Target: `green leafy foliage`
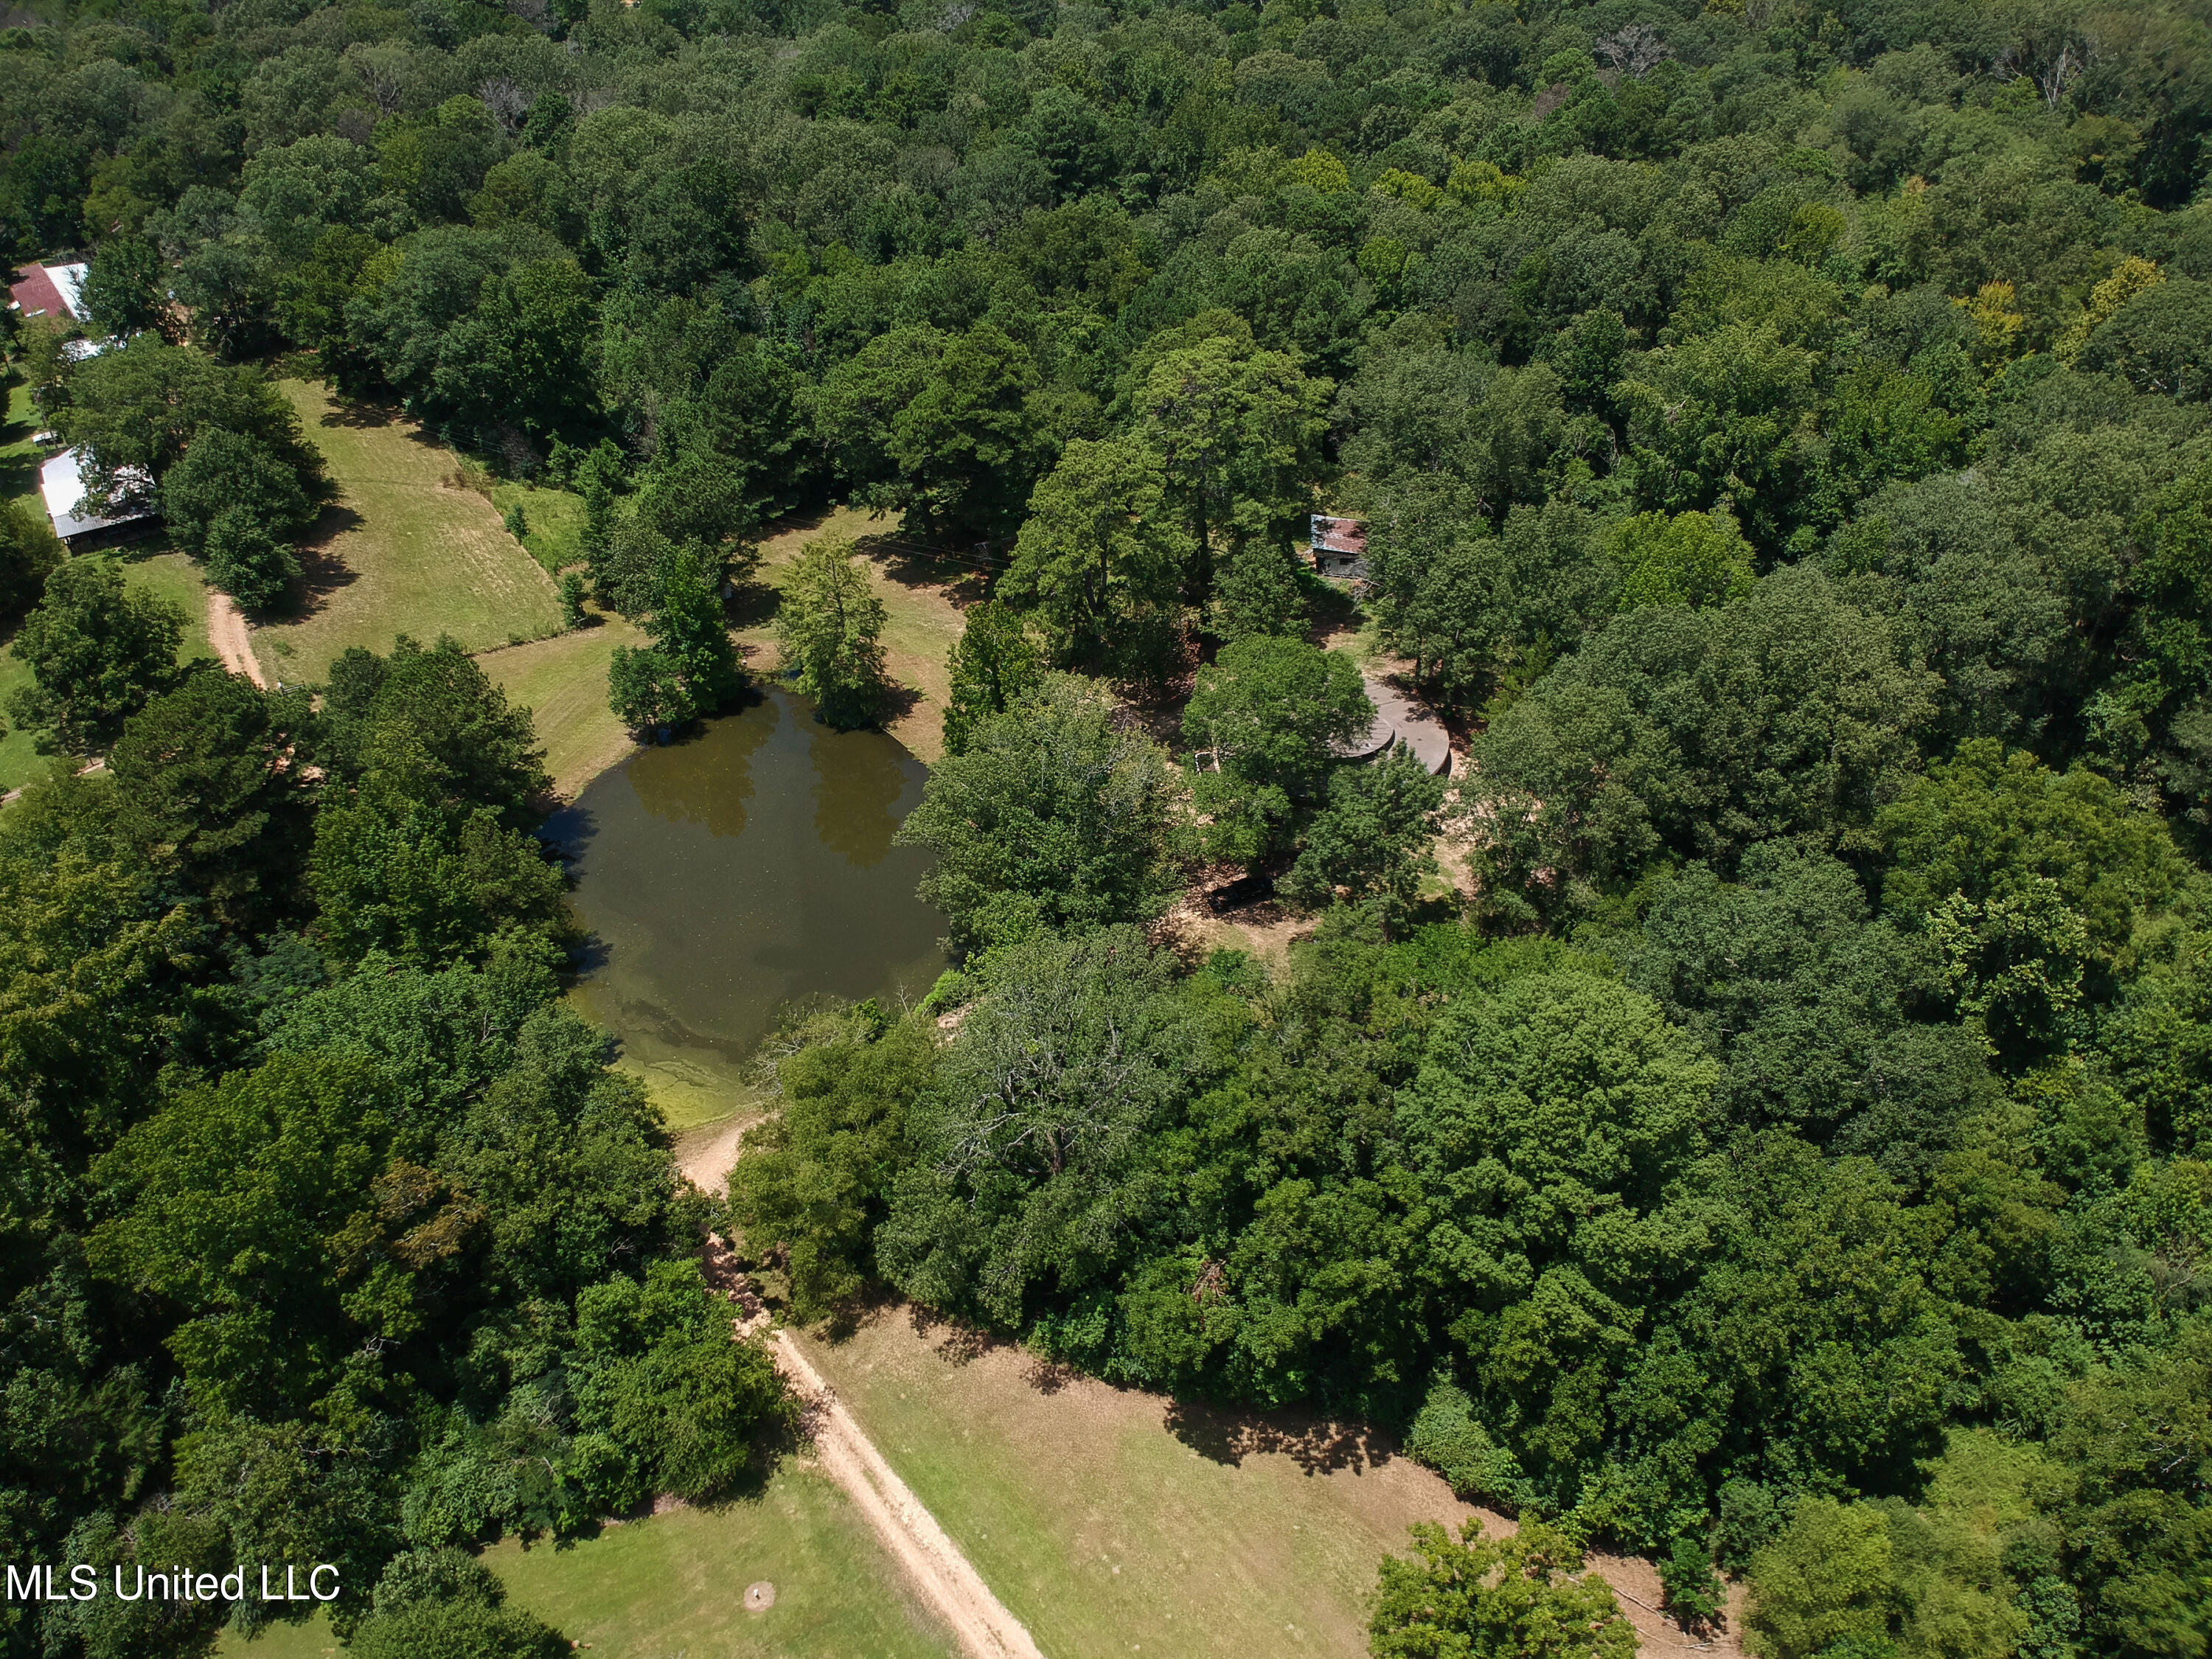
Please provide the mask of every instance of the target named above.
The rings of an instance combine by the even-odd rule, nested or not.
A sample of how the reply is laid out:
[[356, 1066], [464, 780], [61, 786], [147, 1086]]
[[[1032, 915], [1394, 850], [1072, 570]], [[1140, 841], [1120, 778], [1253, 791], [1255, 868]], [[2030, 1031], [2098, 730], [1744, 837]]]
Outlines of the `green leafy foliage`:
[[[1626, 1638], [1547, 1527], [1658, 1557], [1675, 1615], [1705, 1619], [1707, 1559], [1751, 1577], [1753, 1644], [1769, 1652], [2161, 1659], [2203, 1647], [2203, 1158], [2212, 1126], [2202, 858], [2212, 838], [2203, 155], [2202, 30], [2164, 0], [2112, 17], [1954, 8], [1562, 13], [1036, 8], [945, 21], [698, 6], [175, 11], [129, 1], [23, 21], [1, 78], [0, 233], [20, 261], [93, 246], [93, 311], [133, 337], [82, 359], [46, 321], [8, 327], [34, 409], [87, 459], [96, 506], [153, 502], [248, 607], [277, 602], [321, 474], [264, 361], [393, 402], [499, 470], [576, 489], [597, 599], [653, 630], [611, 676], [624, 720], [665, 726], [728, 695], [720, 602], [762, 519], [853, 503], [903, 514], [884, 547], [965, 570], [944, 762], [908, 824], [963, 960], [933, 1000], [968, 1005], [957, 1036], [847, 1010], [779, 1036], [783, 1111], [738, 1166], [741, 1247], [810, 1313], [883, 1280], [1121, 1382], [1382, 1421], [1463, 1492], [1524, 1512], [1528, 1546], [1438, 1540], [1387, 1579], [1378, 1652], [1594, 1652]], [[431, 1595], [362, 1599], [396, 1553], [580, 1526], [610, 1504], [730, 1475], [757, 1375], [671, 1269], [697, 1242], [651, 1112], [586, 1027], [548, 1006], [566, 928], [558, 873], [528, 838], [545, 776], [526, 724], [450, 648], [342, 659], [318, 709], [173, 668], [174, 629], [24, 521], [0, 531], [0, 597], [35, 726], [108, 771], [44, 780], [0, 815], [0, 1556], [345, 1560], [341, 1632], [405, 1652], [531, 1652], [545, 1639], [444, 1557]], [[1455, 800], [1401, 760], [1359, 768], [1328, 757], [1342, 674], [1300, 640], [1326, 604], [1474, 739]], [[1200, 831], [1327, 912], [1285, 961], [1158, 957], [1130, 932], [1170, 908]], [[786, 596], [786, 657], [841, 723], [889, 707], [870, 587], [850, 567]], [[212, 1620], [2, 1608], [0, 1654], [191, 1652]], [[1293, 555], [1313, 512], [1365, 524], [1368, 584], [1326, 596]], [[1179, 774], [1144, 734], [1189, 713], [1224, 769]], [[182, 1139], [267, 1139], [226, 1176]], [[343, 1074], [369, 1106], [344, 1121], [311, 1081]]]
[[1012, 702], [1035, 688], [1043, 676], [1042, 652], [1024, 618], [1005, 605], [991, 600], [971, 609], [965, 617], [962, 635], [948, 656], [949, 686], [943, 725], [945, 750], [955, 756], [966, 750], [971, 735], [981, 721], [1005, 712]]
[[1095, 927], [1152, 917], [1164, 908], [1176, 887], [1167, 836], [1176, 791], [1164, 755], [1144, 734], [1117, 729], [1104, 698], [1077, 679], [1050, 676], [1034, 693], [975, 728], [966, 751], [933, 768], [921, 801], [900, 825], [901, 842], [931, 848], [939, 860], [924, 881], [923, 895], [946, 912], [956, 940], [967, 949], [982, 950], [1024, 940], [1041, 928]]
[[1468, 1521], [1455, 1540], [1437, 1523], [1423, 1523], [1413, 1528], [1413, 1559], [1386, 1557], [1370, 1625], [1371, 1652], [1382, 1659], [1432, 1655], [1511, 1655], [1519, 1659], [1567, 1659], [1567, 1655], [1623, 1659], [1638, 1650], [1637, 1633], [1622, 1615], [1611, 1589], [1593, 1575], [1575, 1576], [1583, 1565], [1582, 1553], [1561, 1534], [1540, 1523], [1526, 1522], [1509, 1539], [1491, 1540], [1479, 1521]]
[[873, 588], [870, 570], [848, 543], [817, 539], [808, 543], [787, 574], [776, 617], [777, 639], [786, 663], [795, 672], [800, 689], [814, 699], [822, 719], [834, 726], [847, 727], [867, 724], [875, 718], [887, 689], [880, 641], [888, 611]]
[[1323, 651], [1303, 641], [1256, 635], [1229, 645], [1199, 674], [1184, 712], [1183, 732], [1199, 764], [1195, 799], [1212, 821], [1207, 834], [1209, 852], [1229, 861], [1250, 862], [1280, 847], [1297, 816], [1324, 790], [1334, 746], [1362, 736], [1376, 716], [1356, 665], [1346, 653]]
[[60, 564], [65, 551], [42, 513], [29, 501], [10, 501], [0, 506], [0, 626], [14, 623], [31, 609], [42, 595], [47, 577]]
[[1310, 907], [1324, 906], [1339, 896], [1377, 907], [1387, 928], [1402, 926], [1425, 878], [1437, 869], [1431, 847], [1435, 814], [1443, 803], [1444, 784], [1398, 744], [1382, 760], [1367, 768], [1340, 769], [1330, 780], [1328, 803], [1308, 829], [1297, 860], [1281, 886], [1290, 898]]
[[19, 628], [11, 649], [32, 670], [32, 683], [12, 694], [7, 712], [26, 727], [45, 728], [42, 744], [73, 755], [91, 755], [114, 740], [126, 719], [173, 681], [185, 621], [181, 608], [164, 599], [128, 591], [118, 567], [106, 558], [76, 558], [58, 566], [46, 580], [42, 599]]

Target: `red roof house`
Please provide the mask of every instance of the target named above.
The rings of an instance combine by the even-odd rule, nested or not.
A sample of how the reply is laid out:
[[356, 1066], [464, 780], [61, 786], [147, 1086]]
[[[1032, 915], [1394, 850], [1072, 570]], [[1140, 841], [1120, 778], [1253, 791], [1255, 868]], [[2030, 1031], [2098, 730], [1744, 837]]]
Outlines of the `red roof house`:
[[1367, 574], [1365, 527], [1360, 520], [1316, 514], [1310, 518], [1310, 544], [1316, 570], [1322, 574], [1364, 579]]
[[27, 265], [16, 270], [10, 289], [12, 302], [27, 316], [45, 314], [60, 319], [82, 319], [81, 294], [87, 268], [82, 264], [49, 266]]

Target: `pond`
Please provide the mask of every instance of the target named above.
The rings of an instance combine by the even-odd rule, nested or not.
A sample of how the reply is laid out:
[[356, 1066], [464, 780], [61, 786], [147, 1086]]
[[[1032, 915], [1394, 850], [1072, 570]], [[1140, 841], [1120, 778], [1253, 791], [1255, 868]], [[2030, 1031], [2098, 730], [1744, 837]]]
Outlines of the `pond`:
[[819, 722], [804, 697], [775, 690], [674, 744], [645, 749], [595, 781], [545, 830], [572, 857], [576, 913], [592, 937], [588, 963], [574, 994], [582, 1011], [622, 1040], [626, 1067], [641, 1073], [678, 1127], [735, 1110], [747, 1094], [742, 1068], [783, 1003], [808, 995], [919, 999], [945, 965], [943, 916], [915, 895], [932, 854], [892, 844], [897, 824], [920, 799], [927, 769], [894, 740], [877, 732], [836, 732]]

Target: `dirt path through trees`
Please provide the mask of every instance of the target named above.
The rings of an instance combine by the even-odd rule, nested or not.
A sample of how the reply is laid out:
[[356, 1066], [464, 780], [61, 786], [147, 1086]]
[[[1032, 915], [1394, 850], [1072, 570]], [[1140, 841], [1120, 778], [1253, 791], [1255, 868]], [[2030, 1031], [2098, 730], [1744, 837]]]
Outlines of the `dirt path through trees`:
[[[889, 1465], [786, 1331], [777, 1331], [770, 1346], [778, 1368], [803, 1403], [807, 1431], [823, 1469], [842, 1488], [924, 1599], [952, 1631], [966, 1659], [1043, 1659], [1025, 1627], [1005, 1607], [964, 1555]], [[679, 1168], [696, 1187], [718, 1194], [726, 1190], [729, 1171], [738, 1153], [743, 1130], [757, 1119], [741, 1119], [681, 1150]]]

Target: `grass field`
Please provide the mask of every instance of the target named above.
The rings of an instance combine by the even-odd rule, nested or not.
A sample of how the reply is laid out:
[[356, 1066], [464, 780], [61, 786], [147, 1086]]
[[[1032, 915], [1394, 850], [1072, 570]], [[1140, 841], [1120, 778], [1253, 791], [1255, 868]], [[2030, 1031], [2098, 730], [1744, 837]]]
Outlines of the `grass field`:
[[564, 489], [538, 487], [501, 479], [492, 485], [491, 503], [502, 517], [519, 505], [523, 510], [526, 526], [524, 545], [549, 573], [556, 576], [564, 568], [583, 562], [584, 502], [580, 495]]
[[630, 752], [631, 740], [609, 708], [607, 672], [616, 646], [645, 644], [643, 632], [617, 616], [608, 615], [593, 626], [527, 644], [480, 653], [478, 662], [513, 703], [532, 708], [537, 732], [558, 792], [571, 799], [592, 778]]
[[970, 572], [962, 564], [936, 565], [890, 546], [884, 540], [898, 533], [897, 517], [872, 517], [862, 510], [842, 507], [825, 515], [781, 528], [764, 539], [757, 581], [766, 591], [766, 603], [757, 605], [738, 635], [756, 672], [774, 672], [777, 663], [772, 622], [783, 574], [807, 540], [830, 535], [853, 540], [869, 558], [876, 589], [888, 611], [883, 641], [889, 676], [906, 695], [884, 728], [923, 761], [935, 761], [942, 753], [941, 715], [950, 684], [945, 659], [965, 624], [955, 595]]
[[323, 678], [331, 660], [353, 645], [386, 652], [401, 632], [428, 643], [445, 633], [471, 652], [553, 635], [560, 631], [559, 609], [552, 578], [505, 531], [497, 511], [482, 495], [445, 482], [456, 459], [395, 413], [368, 408], [340, 409], [320, 385], [294, 380], [279, 383], [323, 454], [342, 495], [301, 551], [310, 580], [305, 616], [253, 630], [255, 652], [272, 678], [308, 683]]
[[[508, 1585], [511, 1604], [533, 1612], [604, 1659], [950, 1659], [951, 1642], [911, 1601], [890, 1562], [843, 1497], [826, 1479], [803, 1468], [787, 1467], [770, 1479], [761, 1496], [708, 1510], [679, 1510], [616, 1527], [569, 1547], [497, 1546], [483, 1558]], [[309, 1625], [278, 1628], [250, 1644], [227, 1634], [216, 1651], [222, 1659], [320, 1659], [343, 1652], [320, 1619]], [[746, 1612], [742, 1601], [747, 1586], [761, 1580], [775, 1585], [775, 1601], [763, 1613]]]
[[1253, 1654], [1364, 1654], [1364, 1599], [1385, 1551], [1404, 1548], [1409, 1522], [1469, 1515], [1436, 1476], [1361, 1439], [1306, 1423], [1219, 1426], [1200, 1414], [1176, 1419], [1163, 1398], [1049, 1373], [1017, 1348], [974, 1349], [944, 1329], [924, 1334], [902, 1310], [878, 1316], [839, 1344], [802, 1338], [806, 1352], [885, 1456], [1053, 1659], [1091, 1659], [1141, 1650], [1189, 1659], [1242, 1659]]
[[[1365, 1656], [1366, 1603], [1384, 1553], [1407, 1553], [1410, 1523], [1430, 1519], [1455, 1526], [1478, 1511], [1455, 1498], [1440, 1477], [1395, 1454], [1387, 1437], [1290, 1413], [1260, 1415], [1218, 1411], [1061, 1372], [1015, 1346], [983, 1343], [951, 1327], [925, 1328], [902, 1307], [875, 1314], [841, 1341], [800, 1334], [804, 1351], [888, 1461], [1052, 1659], [1101, 1659], [1136, 1650], [1186, 1659], [1243, 1659], [1254, 1654]], [[1662, 1597], [1655, 1570], [1643, 1559], [1595, 1555], [1590, 1565], [1613, 1585], [1648, 1653], [1681, 1651], [1696, 1646], [1654, 1611]], [[1741, 1656], [1737, 1638], [1723, 1632], [1704, 1652]], [[1741, 1629], [1740, 1589], [1730, 1624]]]

